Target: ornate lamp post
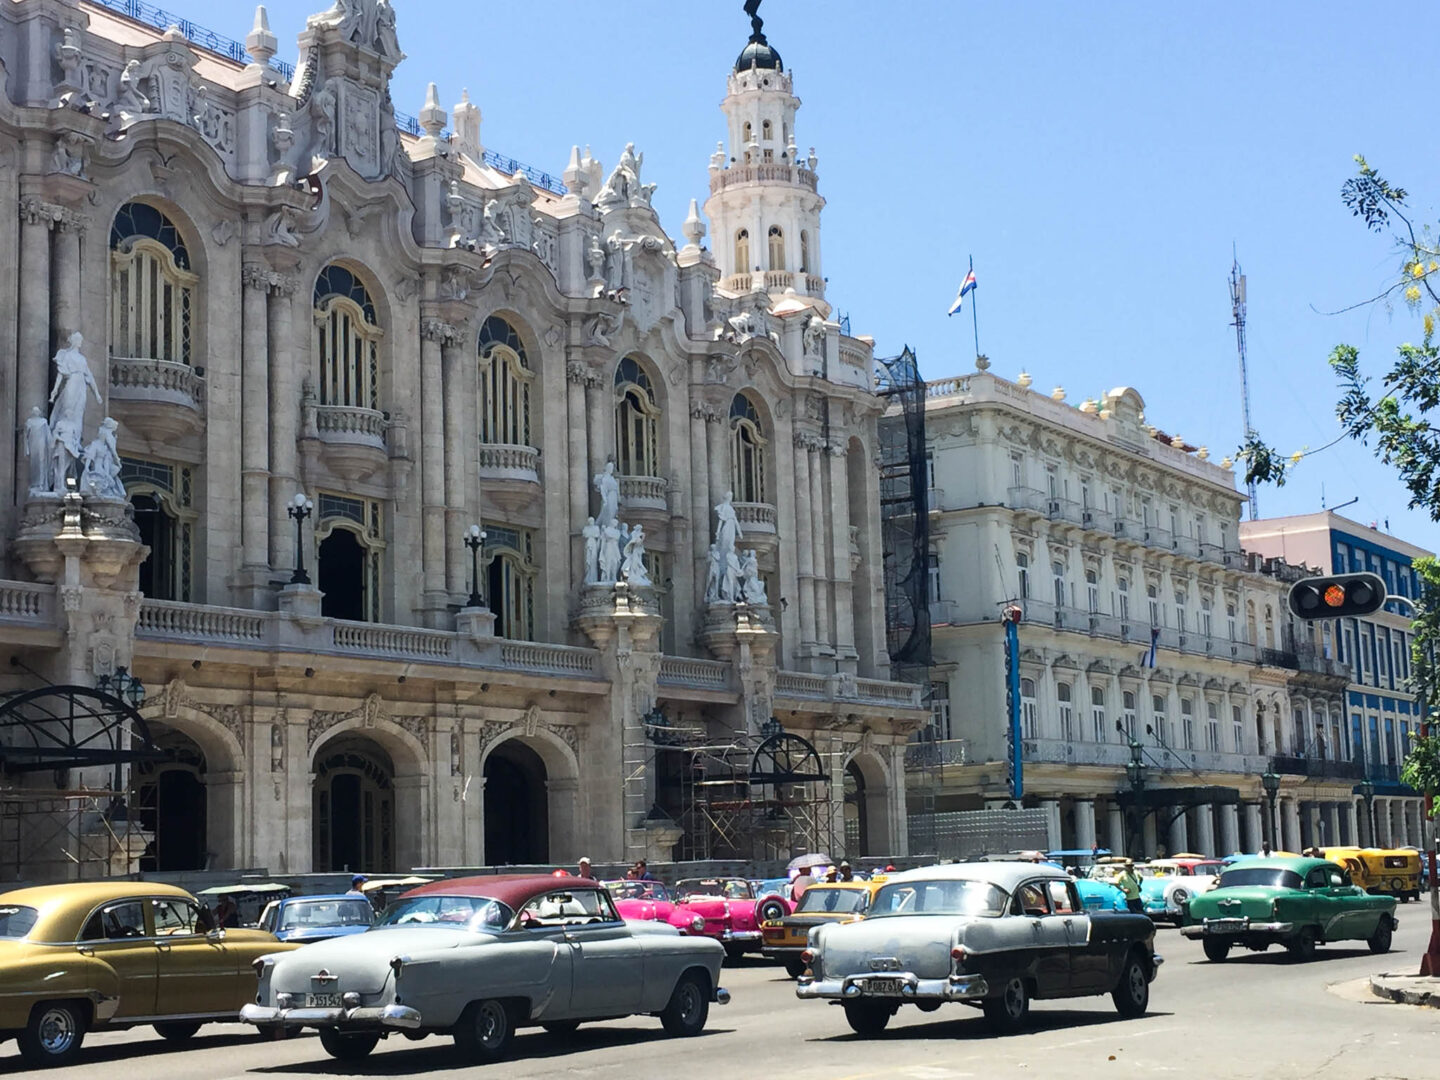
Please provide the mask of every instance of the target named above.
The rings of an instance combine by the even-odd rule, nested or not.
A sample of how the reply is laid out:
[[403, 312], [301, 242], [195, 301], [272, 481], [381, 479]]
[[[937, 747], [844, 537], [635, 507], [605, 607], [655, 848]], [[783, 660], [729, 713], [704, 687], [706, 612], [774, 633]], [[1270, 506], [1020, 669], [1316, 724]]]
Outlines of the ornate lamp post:
[[1278, 849], [1276, 806], [1280, 781], [1279, 775], [1268, 771], [1261, 776], [1262, 786], [1266, 794], [1268, 805], [1268, 824], [1269, 844], [1272, 852]]
[[485, 607], [485, 601], [481, 590], [479, 574], [479, 553], [483, 548], [487, 534], [478, 524], [472, 524], [464, 535], [463, 542], [472, 554], [472, 587], [465, 606], [472, 608]]
[[130, 674], [126, 666], [118, 666], [112, 675], [101, 675], [96, 682], [97, 688], [122, 699], [137, 710], [143, 705], [147, 692], [142, 682]]
[[1367, 845], [1373, 847], [1376, 843], [1376, 837], [1375, 820], [1373, 810], [1373, 803], [1375, 792], [1375, 786], [1373, 782], [1367, 779], [1357, 784], [1357, 789], [1366, 805]]
[[295, 566], [290, 581], [292, 585], [300, 584], [305, 585], [310, 584], [310, 579], [304, 565], [303, 550], [302, 522], [313, 515], [314, 503], [302, 492], [298, 492], [287, 509], [287, 515], [295, 521]]
[[1131, 758], [1124, 768], [1131, 787], [1133, 808], [1132, 846], [1127, 847], [1127, 853], [1132, 857], [1143, 856], [1144, 836], [1143, 832], [1144, 812], [1143, 803], [1146, 765], [1143, 759], [1143, 745], [1126, 730], [1121, 722], [1117, 721], [1116, 726], [1118, 731], [1127, 736]]

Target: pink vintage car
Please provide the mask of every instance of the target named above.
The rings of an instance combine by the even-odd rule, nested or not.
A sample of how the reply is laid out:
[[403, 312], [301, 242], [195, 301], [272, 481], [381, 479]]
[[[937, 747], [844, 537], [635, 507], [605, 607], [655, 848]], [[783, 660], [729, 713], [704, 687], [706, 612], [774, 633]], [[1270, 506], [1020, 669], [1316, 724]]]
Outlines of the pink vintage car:
[[767, 920], [777, 920], [791, 913], [794, 905], [778, 893], [757, 894], [751, 882], [742, 878], [697, 878], [678, 881], [673, 890], [677, 902], [700, 914], [704, 920], [703, 928], [694, 932], [720, 940], [731, 958], [737, 958], [748, 952], [761, 952], [763, 945], [760, 924]]
[[676, 903], [666, 886], [659, 881], [622, 879], [602, 883], [611, 895], [622, 918], [628, 920], [665, 922], [683, 934], [699, 935], [703, 932], [706, 923], [703, 915], [685, 906]]

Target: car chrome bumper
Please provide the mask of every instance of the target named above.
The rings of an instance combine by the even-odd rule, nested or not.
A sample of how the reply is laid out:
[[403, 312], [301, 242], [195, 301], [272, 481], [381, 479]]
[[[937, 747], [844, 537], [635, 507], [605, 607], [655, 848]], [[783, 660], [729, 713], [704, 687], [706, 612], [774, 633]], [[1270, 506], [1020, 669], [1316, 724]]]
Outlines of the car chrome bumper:
[[[976, 1000], [989, 994], [988, 982], [979, 974], [957, 975], [942, 979], [922, 979], [910, 973], [900, 972], [877, 976], [864, 975], [848, 976], [838, 979], [801, 979], [796, 985], [796, 997], [802, 999], [858, 1000], [864, 998], [901, 1001], [923, 1000], [956, 1001]], [[899, 994], [867, 994], [866, 985], [872, 978], [881, 978], [902, 983]]]
[[1198, 939], [1210, 936], [1242, 936], [1251, 934], [1286, 935], [1293, 933], [1295, 925], [1291, 922], [1257, 922], [1245, 919], [1243, 920], [1206, 920], [1201, 923], [1182, 927], [1180, 932], [1188, 938]]
[[725, 943], [737, 943], [750, 944], [762, 941], [762, 935], [760, 931], [737, 931], [725, 930], [718, 939]]
[[324, 1027], [344, 1025], [348, 1026], [417, 1029], [423, 1024], [419, 1011], [406, 1006], [391, 1004], [382, 1007], [328, 1008], [293, 1008], [283, 1009], [252, 1004], [241, 1007], [240, 1018], [243, 1022], [259, 1025], [309, 1026]]
[[713, 998], [714, 1003], [724, 1006], [729, 1004], [731, 1000], [730, 993], [727, 988], [719, 987], [714, 991]]
[[765, 944], [761, 952], [766, 958], [783, 959], [798, 959], [807, 947], [803, 944], [789, 945], [775, 945]]

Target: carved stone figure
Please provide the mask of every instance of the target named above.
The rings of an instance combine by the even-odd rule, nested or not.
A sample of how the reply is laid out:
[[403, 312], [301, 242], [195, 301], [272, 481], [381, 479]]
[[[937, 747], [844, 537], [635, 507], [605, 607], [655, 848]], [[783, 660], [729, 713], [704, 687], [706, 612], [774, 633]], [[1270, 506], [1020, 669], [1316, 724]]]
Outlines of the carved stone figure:
[[127, 62], [119, 78], [116, 106], [122, 121], [154, 111], [154, 106], [144, 89], [145, 77], [140, 59], [133, 59]]
[[81, 440], [87, 401], [87, 391], [93, 394], [98, 404], [103, 402], [87, 360], [81, 352], [82, 336], [78, 331], [71, 334], [66, 347], [59, 350], [54, 357], [56, 376], [49, 399], [52, 405], [49, 420], [51, 447], [51, 468], [50, 477], [53, 492], [65, 495], [67, 481], [81, 456], [82, 446]]
[[302, 240], [294, 231], [298, 218], [298, 213], [293, 207], [281, 206], [267, 217], [264, 227], [263, 244], [298, 247]]
[[35, 406], [31, 410], [25, 426], [25, 445], [29, 466], [29, 490], [32, 495], [45, 493], [51, 490], [49, 473], [50, 457], [50, 430], [48, 422], [39, 407]]
[[101, 498], [122, 500], [126, 498], [126, 492], [120, 478], [121, 464], [116, 443], [117, 421], [107, 416], [102, 422], [96, 437], [85, 449], [84, 466], [79, 485], [81, 493]]
[[90, 145], [89, 139], [77, 132], [70, 131], [62, 134], [57, 138], [51, 157], [51, 172], [83, 178]]
[[653, 583], [644, 564], [645, 548], [645, 540], [643, 527], [637, 524], [631, 530], [624, 548], [621, 570], [621, 575], [626, 582], [633, 586], [651, 586]]
[[816, 314], [810, 317], [805, 326], [803, 341], [804, 345], [804, 355], [818, 357], [822, 355], [826, 333], [825, 320], [820, 315]]
[[740, 576], [740, 598], [750, 605], [759, 606], [768, 605], [765, 584], [759, 573], [757, 552], [753, 549], [747, 549], [741, 559]]
[[723, 499], [715, 508], [717, 521], [715, 533], [715, 544], [725, 556], [735, 551], [737, 539], [743, 535], [740, 529], [738, 519], [732, 501], [733, 493], [727, 490]]
[[606, 260], [607, 254], [605, 248], [597, 234], [592, 234], [586, 254], [586, 264], [589, 280], [593, 282], [603, 282], [605, 278]]
[[615, 462], [607, 462], [602, 472], [593, 477], [593, 485], [600, 496], [600, 509], [594, 521], [603, 529], [616, 524], [618, 515], [619, 484], [615, 474]]
[[337, 96], [328, 81], [316, 89], [312, 96], [308, 107], [312, 122], [313, 137], [311, 147], [312, 162], [311, 171], [317, 171], [322, 161], [335, 153], [335, 141]]
[[627, 144], [616, 166], [595, 200], [595, 204], [602, 214], [629, 207], [649, 207], [656, 184], [642, 185], [640, 181], [640, 171], [643, 164], [643, 153], [637, 154], [633, 142]]
[[723, 558], [717, 545], [711, 544], [708, 553], [707, 572], [704, 595], [704, 599], [707, 604], [717, 602], [721, 599], [720, 594], [724, 564]]
[[598, 575], [601, 583], [612, 584], [618, 580], [622, 560], [621, 543], [621, 531], [618, 525], [613, 523], [601, 526], [601, 537], [598, 561]]
[[611, 347], [611, 337], [617, 333], [623, 325], [624, 313], [623, 309], [613, 315], [602, 312], [596, 314], [586, 321], [584, 329], [585, 337], [584, 344], [588, 346]]
[[618, 291], [630, 287], [633, 280], [633, 258], [632, 251], [633, 241], [625, 239], [617, 229], [606, 241], [606, 252], [604, 277], [606, 285], [611, 291]]
[[584, 541], [584, 582], [587, 586], [599, 582], [599, 572], [598, 561], [601, 530], [594, 517], [589, 517], [585, 526], [580, 530]]
[[733, 603], [740, 598], [740, 589], [741, 563], [738, 555], [733, 549], [725, 553], [725, 564], [723, 570], [720, 587], [720, 601]]
[[378, 0], [376, 10], [375, 33], [373, 44], [376, 49], [384, 55], [397, 61], [403, 56], [400, 50], [396, 28], [396, 18], [393, 6], [388, 0]]

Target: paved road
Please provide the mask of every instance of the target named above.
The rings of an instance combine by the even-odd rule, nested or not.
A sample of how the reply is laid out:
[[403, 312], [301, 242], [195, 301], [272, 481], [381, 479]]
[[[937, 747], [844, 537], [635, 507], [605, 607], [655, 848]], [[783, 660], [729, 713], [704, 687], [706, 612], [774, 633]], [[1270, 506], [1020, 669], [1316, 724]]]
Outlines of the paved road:
[[[82, 1064], [45, 1074], [54, 1080], [225, 1080], [347, 1075], [529, 1078], [585, 1075], [590, 1080], [701, 1076], [783, 1076], [787, 1080], [856, 1080], [889, 1077], [931, 1080], [994, 1075], [1076, 1079], [1173, 1073], [1182, 1077], [1231, 1078], [1254, 1077], [1434, 1078], [1440, 1058], [1440, 1010], [1412, 1008], [1369, 998], [1364, 978], [1378, 971], [1414, 971], [1428, 934], [1425, 906], [1402, 906], [1394, 953], [1378, 958], [1364, 949], [1326, 947], [1312, 964], [1292, 964], [1279, 952], [1233, 956], [1224, 964], [1207, 963], [1197, 946], [1167, 927], [1157, 934], [1165, 964], [1152, 990], [1152, 1014], [1134, 1022], [1119, 1019], [1107, 997], [1034, 1005], [1030, 1032], [1003, 1038], [988, 1035], [976, 1011], [957, 1004], [930, 1015], [904, 1008], [881, 1038], [866, 1041], [853, 1036], [838, 1008], [794, 999], [791, 982], [775, 967], [754, 961], [724, 971], [733, 1004], [712, 1009], [708, 1031], [696, 1040], [665, 1039], [656, 1020], [640, 1019], [582, 1027], [568, 1043], [537, 1031], [519, 1036], [512, 1061], [494, 1068], [459, 1067], [448, 1039], [389, 1040], [359, 1066], [331, 1061], [312, 1035], [263, 1044], [244, 1026], [208, 1026], [184, 1049], [162, 1042], [148, 1029], [89, 1037]], [[0, 1079], [25, 1073], [12, 1042], [0, 1047]]]

